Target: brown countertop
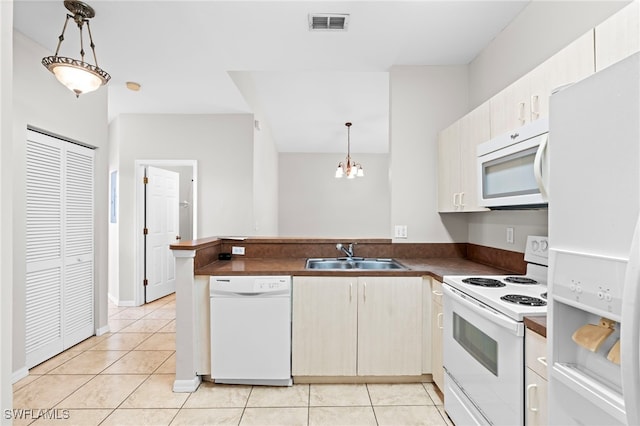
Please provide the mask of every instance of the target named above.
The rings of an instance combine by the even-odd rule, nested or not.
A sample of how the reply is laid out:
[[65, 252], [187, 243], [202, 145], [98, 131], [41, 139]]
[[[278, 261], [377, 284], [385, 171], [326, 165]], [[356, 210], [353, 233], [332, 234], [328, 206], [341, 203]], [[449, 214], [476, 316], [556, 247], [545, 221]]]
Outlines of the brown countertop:
[[406, 270], [311, 270], [305, 269], [306, 258], [283, 259], [279, 258], [249, 258], [245, 259], [235, 259], [227, 261], [216, 261], [195, 269], [195, 275], [259, 275], [336, 276], [352, 275], [365, 276], [422, 276], [427, 275], [442, 281], [444, 275], [495, 275], [506, 274], [505, 270], [485, 265], [462, 258], [395, 258], [409, 269]]
[[537, 316], [533, 317], [525, 316], [524, 321], [525, 326], [540, 335], [546, 338], [547, 336], [547, 316]]

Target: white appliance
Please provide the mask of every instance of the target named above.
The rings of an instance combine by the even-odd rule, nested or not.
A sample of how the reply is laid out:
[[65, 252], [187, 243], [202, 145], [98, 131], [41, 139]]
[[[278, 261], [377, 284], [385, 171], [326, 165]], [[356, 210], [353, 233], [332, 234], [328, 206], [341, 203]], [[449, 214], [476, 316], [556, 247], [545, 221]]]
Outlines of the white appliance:
[[529, 236], [524, 258], [528, 263], [526, 276], [444, 276], [444, 330], [443, 335], [445, 379], [445, 410], [456, 425], [523, 425], [525, 416], [524, 405], [524, 331], [523, 316], [545, 316], [547, 309], [546, 302], [547, 254], [548, 245], [546, 237]]
[[640, 231], [638, 223], [640, 208], [640, 54], [636, 54], [552, 95], [550, 107], [551, 159], [551, 190], [549, 204], [550, 263], [549, 276], [550, 313], [548, 322], [549, 396], [549, 423], [556, 425], [640, 425], [639, 325], [640, 317]]
[[211, 377], [219, 383], [289, 386], [292, 384], [291, 373], [291, 276], [236, 276], [220, 277], [210, 277], [211, 365]]
[[479, 195], [479, 205], [491, 208], [509, 208], [538, 207], [547, 205], [547, 180], [548, 162], [546, 153], [548, 144], [548, 119], [542, 118], [522, 127], [514, 132], [505, 134], [478, 145], [477, 152]]

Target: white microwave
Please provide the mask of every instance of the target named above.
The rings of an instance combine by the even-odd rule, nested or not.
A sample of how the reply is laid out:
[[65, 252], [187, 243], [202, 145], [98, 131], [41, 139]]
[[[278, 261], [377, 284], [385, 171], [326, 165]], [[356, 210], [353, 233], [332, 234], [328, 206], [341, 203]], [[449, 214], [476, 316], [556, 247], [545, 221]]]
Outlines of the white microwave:
[[490, 208], [497, 209], [543, 207], [547, 206], [548, 168], [547, 150], [548, 142], [548, 119], [539, 119], [511, 133], [505, 134], [478, 145], [477, 150], [477, 163], [479, 190], [479, 205]]

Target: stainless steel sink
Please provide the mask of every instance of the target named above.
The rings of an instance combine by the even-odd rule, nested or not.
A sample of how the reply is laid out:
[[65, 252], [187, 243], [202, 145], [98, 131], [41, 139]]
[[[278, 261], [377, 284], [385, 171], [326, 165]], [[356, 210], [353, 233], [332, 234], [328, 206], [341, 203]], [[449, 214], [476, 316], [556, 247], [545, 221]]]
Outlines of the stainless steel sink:
[[306, 260], [306, 269], [339, 270], [406, 270], [407, 268], [398, 262], [392, 259], [360, 258], [346, 258], [318, 259], [311, 258]]

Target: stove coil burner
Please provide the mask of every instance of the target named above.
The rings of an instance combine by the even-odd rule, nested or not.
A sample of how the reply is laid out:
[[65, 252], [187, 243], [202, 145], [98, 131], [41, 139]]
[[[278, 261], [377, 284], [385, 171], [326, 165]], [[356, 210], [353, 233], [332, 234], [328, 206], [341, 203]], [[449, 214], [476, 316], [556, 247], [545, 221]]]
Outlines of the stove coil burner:
[[509, 276], [511, 277], [506, 277], [504, 280], [507, 282], [517, 284], [538, 284], [538, 281], [535, 280], [527, 277], [519, 276]]
[[475, 277], [470, 277], [472, 278], [467, 278], [462, 280], [463, 283], [480, 286], [485, 287], [503, 287], [507, 285], [495, 279]]
[[507, 294], [509, 295], [502, 296], [501, 300], [520, 305], [533, 306], [546, 306], [547, 302], [539, 298], [515, 294]]

